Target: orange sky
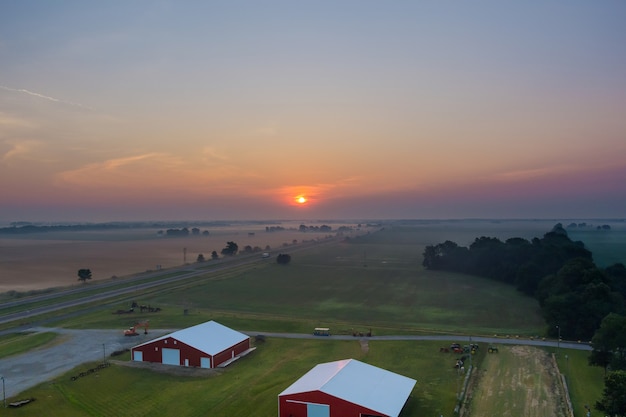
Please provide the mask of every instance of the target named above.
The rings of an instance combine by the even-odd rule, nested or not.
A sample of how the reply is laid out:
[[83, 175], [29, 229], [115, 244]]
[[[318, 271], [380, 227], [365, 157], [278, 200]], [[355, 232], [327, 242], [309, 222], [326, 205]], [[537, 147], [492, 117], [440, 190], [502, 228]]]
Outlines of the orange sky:
[[[1, 6], [0, 25], [0, 221], [91, 221], [156, 219], [423, 218], [454, 217], [623, 217], [626, 207], [626, 55], [618, 53], [626, 42], [626, 4], [619, 2], [556, 1], [549, 4], [516, 4], [446, 5], [439, 2], [394, 3], [364, 2], [317, 2], [305, 6], [275, 1], [265, 5], [191, 4], [166, 1], [158, 4], [70, 2], [55, 5], [28, 1]], [[306, 204], [295, 204], [297, 195], [307, 198]]]

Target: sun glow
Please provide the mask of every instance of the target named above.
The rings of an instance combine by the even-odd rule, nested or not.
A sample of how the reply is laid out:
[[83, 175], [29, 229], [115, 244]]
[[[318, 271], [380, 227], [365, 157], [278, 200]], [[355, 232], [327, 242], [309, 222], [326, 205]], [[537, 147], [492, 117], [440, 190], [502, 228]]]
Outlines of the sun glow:
[[296, 202], [299, 204], [304, 204], [308, 201], [307, 200], [304, 196], [300, 196], [296, 197]]

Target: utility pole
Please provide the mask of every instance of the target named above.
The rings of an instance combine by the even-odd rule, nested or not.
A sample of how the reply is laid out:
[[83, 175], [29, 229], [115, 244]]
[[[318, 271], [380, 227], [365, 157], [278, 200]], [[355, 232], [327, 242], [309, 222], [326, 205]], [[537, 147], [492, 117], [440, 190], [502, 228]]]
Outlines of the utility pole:
[[183, 254], [184, 260], [184, 264], [186, 264], [186, 256], [187, 248], [185, 248], [187, 247], [183, 248]]
[[3, 394], [3, 398], [4, 408], [6, 408], [6, 397], [5, 384], [5, 380], [4, 376], [1, 376], [0, 378], [2, 381]]
[[103, 364], [106, 364], [106, 358], [105, 345], [104, 343], [102, 344], [103, 348]]
[[560, 329], [559, 325], [556, 326], [558, 332], [557, 347], [557, 357], [559, 353], [559, 352], [561, 336]]
[[470, 334], [469, 339], [470, 356], [469, 354], [470, 361], [470, 365], [469, 369], [471, 372], [472, 366], [472, 358], [474, 350], [472, 344], [472, 338]]

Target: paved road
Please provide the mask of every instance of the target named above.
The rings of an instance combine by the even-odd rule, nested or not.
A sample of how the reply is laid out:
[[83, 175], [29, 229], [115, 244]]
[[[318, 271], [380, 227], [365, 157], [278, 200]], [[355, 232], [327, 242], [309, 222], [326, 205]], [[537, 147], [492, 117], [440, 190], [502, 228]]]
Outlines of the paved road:
[[[6, 398], [17, 396], [20, 392], [44, 382], [51, 380], [67, 372], [84, 363], [103, 360], [113, 352], [125, 349], [171, 332], [174, 330], [152, 329], [148, 335], [141, 334], [135, 337], [125, 337], [120, 330], [74, 330], [59, 328], [35, 327], [23, 330], [38, 332], [55, 332], [62, 335], [62, 342], [50, 347], [35, 350], [16, 356], [0, 359], [0, 373], [5, 379]], [[586, 344], [567, 342], [550, 341], [522, 339], [511, 339], [487, 337], [472, 337], [470, 342], [481, 343], [544, 346], [583, 350], [591, 350], [590, 346]], [[397, 336], [373, 336], [366, 339], [375, 341], [394, 340], [420, 340], [448, 342], [469, 343], [469, 336], [441, 335], [399, 335]], [[271, 332], [241, 331], [251, 336], [263, 335], [267, 337], [328, 340], [357, 340], [360, 338], [347, 335], [317, 336], [309, 334], [275, 333]]]

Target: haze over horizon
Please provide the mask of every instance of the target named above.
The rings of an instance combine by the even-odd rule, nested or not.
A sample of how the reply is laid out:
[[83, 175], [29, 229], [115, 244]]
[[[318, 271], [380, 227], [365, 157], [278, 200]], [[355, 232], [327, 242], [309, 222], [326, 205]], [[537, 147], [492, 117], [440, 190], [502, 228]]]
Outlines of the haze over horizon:
[[0, 3], [0, 222], [37, 221], [239, 220], [308, 219], [624, 218], [626, 210], [626, 1], [554, 1], [457, 3], [434, 1], [203, 2], [199, 1], [26, 1]]

